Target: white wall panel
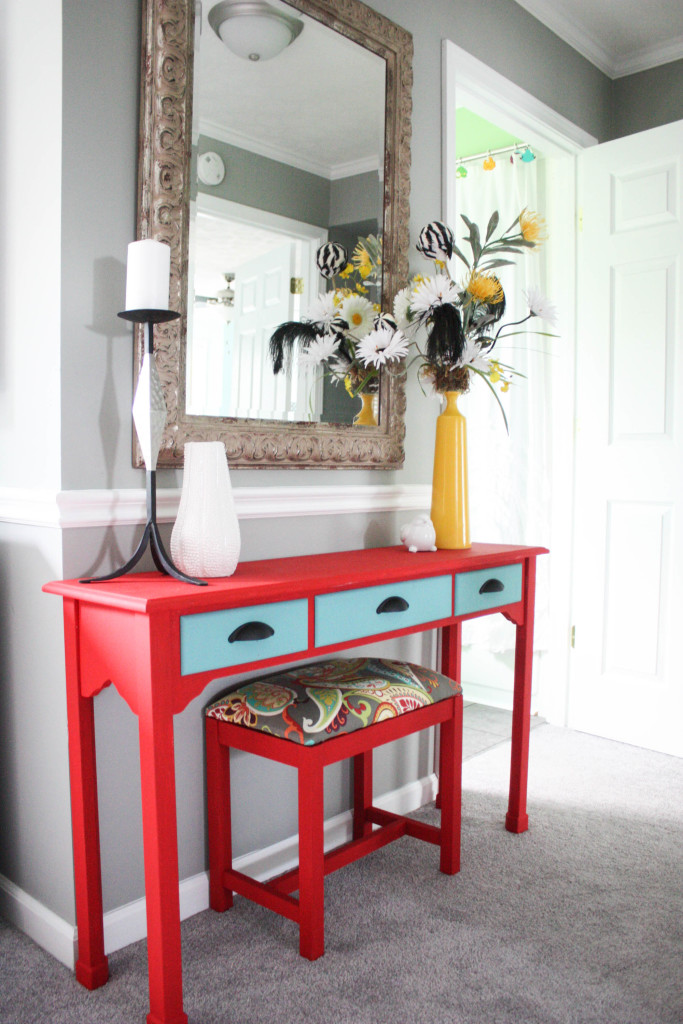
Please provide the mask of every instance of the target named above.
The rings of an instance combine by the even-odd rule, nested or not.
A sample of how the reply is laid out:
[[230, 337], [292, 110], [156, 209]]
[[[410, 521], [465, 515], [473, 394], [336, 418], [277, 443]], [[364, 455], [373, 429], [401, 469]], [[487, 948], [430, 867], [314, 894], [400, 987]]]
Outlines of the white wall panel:
[[[669, 506], [636, 502], [610, 501], [608, 508], [608, 529], [605, 588], [605, 625], [603, 647], [603, 672], [657, 677], [660, 667], [660, 649], [663, 625], [666, 613], [665, 600], [665, 576], [669, 558], [670, 534], [669, 527], [672, 511]], [[626, 551], [637, 552], [637, 560], [624, 557]]]

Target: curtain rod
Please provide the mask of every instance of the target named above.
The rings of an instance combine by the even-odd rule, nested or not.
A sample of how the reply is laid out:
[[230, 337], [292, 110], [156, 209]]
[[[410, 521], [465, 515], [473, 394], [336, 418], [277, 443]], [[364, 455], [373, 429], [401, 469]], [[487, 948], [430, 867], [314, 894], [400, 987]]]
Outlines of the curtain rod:
[[527, 143], [521, 143], [493, 150], [488, 150], [482, 153], [456, 159], [458, 164], [481, 160], [490, 156], [493, 157], [516, 151], [524, 151], [531, 148]]

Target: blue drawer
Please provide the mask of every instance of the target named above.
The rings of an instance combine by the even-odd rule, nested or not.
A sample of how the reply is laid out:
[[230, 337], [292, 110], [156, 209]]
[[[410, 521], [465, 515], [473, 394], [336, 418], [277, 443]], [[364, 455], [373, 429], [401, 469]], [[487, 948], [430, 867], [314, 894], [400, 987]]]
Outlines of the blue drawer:
[[516, 564], [459, 574], [455, 578], [455, 615], [458, 616], [515, 603], [521, 600], [522, 592], [522, 564]]
[[304, 599], [180, 616], [181, 674], [186, 675], [305, 651], [308, 647], [308, 602]]
[[325, 646], [375, 635], [450, 617], [452, 605], [452, 576], [447, 575], [426, 579], [408, 581], [315, 596], [315, 646]]

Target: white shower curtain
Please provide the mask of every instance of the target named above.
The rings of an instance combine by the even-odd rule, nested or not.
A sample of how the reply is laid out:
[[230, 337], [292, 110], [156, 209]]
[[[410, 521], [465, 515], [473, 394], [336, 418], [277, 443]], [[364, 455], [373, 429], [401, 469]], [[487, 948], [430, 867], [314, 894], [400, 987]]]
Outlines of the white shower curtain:
[[[467, 420], [471, 534], [474, 540], [503, 543], [547, 544], [551, 511], [548, 483], [551, 447], [552, 405], [550, 362], [553, 348], [560, 340], [529, 334], [518, 334], [499, 340], [494, 351], [503, 363], [509, 364], [527, 377], [516, 379], [506, 394], [496, 390], [505, 410], [509, 426], [508, 436], [498, 404], [483, 380], [474, 377], [470, 391], [459, 404]], [[480, 163], [467, 165], [467, 178], [456, 178], [456, 223], [452, 225], [458, 246], [469, 259], [472, 253], [462, 236], [469, 234], [460, 214], [479, 225], [483, 239], [491, 213], [498, 209], [501, 227], [504, 231], [524, 208], [543, 214], [543, 162], [540, 158], [528, 164], [506, 154], [496, 158], [496, 167], [486, 172]], [[505, 324], [522, 319], [529, 312], [523, 292], [533, 285], [545, 292], [547, 241], [541, 246], [513, 259], [515, 264], [498, 271], [506, 296]], [[501, 617], [487, 617], [468, 623], [464, 639], [467, 643], [482, 644], [494, 651], [508, 650], [515, 643], [512, 627]], [[546, 647], [547, 623], [547, 595], [546, 572], [542, 558], [539, 563], [535, 641], [536, 650]], [[450, 270], [458, 281], [466, 279], [467, 271], [460, 259], [453, 259]], [[520, 329], [556, 330], [535, 317]]]

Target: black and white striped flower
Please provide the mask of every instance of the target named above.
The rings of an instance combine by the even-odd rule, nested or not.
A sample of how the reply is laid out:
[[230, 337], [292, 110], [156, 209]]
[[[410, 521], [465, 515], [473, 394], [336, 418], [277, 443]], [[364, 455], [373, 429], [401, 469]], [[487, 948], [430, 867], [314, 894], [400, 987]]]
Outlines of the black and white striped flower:
[[418, 251], [428, 259], [444, 262], [452, 257], [455, 240], [453, 233], [448, 226], [438, 221], [432, 221], [425, 226], [420, 233], [416, 247]]
[[332, 242], [326, 242], [318, 250], [316, 256], [316, 262], [319, 270], [322, 276], [328, 279], [332, 278], [346, 267], [348, 260], [346, 249], [340, 243]]
[[390, 313], [380, 312], [374, 319], [374, 328], [377, 330], [384, 328], [395, 331], [399, 328], [396, 320]]

